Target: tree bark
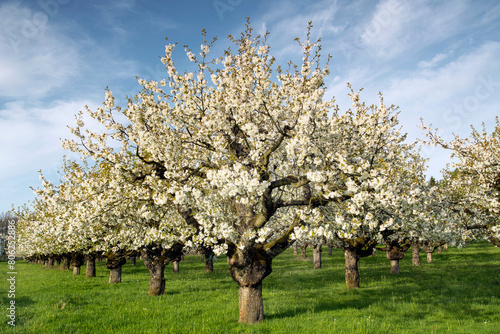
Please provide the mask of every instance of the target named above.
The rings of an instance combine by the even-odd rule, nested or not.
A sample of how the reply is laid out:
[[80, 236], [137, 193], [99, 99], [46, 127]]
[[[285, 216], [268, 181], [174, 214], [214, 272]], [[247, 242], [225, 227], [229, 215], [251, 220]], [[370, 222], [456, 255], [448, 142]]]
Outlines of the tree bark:
[[321, 269], [322, 267], [322, 261], [321, 257], [322, 249], [322, 245], [320, 244], [316, 244], [318, 245], [314, 245], [313, 252], [313, 268], [316, 269]]
[[330, 255], [330, 257], [333, 253], [333, 246], [328, 246], [328, 255]]
[[391, 272], [391, 274], [400, 274], [400, 272], [399, 259], [393, 259], [395, 260], [390, 260]]
[[124, 255], [120, 253], [113, 253], [109, 255], [108, 255], [106, 259], [106, 265], [107, 269], [110, 269], [109, 283], [121, 283], [122, 265], [126, 263], [126, 259]]
[[84, 262], [84, 258], [83, 254], [79, 253], [72, 253], [71, 256], [71, 264], [73, 267], [73, 275], [80, 275], [80, 270], [81, 264], [82, 266]]
[[82, 267], [78, 266], [74, 266], [73, 269], [73, 275], [75, 276], [80, 275], [80, 268]]
[[121, 283], [122, 265], [111, 268], [109, 268], [110, 270], [109, 283]]
[[152, 247], [148, 247], [142, 250], [142, 258], [145, 265], [150, 272], [149, 287], [148, 294], [151, 296], [165, 295], [166, 283], [164, 272], [165, 266], [174, 258], [179, 259], [183, 251], [183, 244], [174, 244], [170, 249], [164, 249], [160, 246]]
[[401, 271], [399, 267], [399, 260], [403, 259], [405, 255], [405, 251], [407, 251], [410, 246], [409, 242], [398, 240], [391, 241], [386, 241], [386, 258], [390, 261], [391, 265], [391, 274], [398, 275]]
[[412, 245], [412, 264], [415, 266], [420, 266], [421, 264], [421, 262], [419, 254], [420, 250], [420, 246], [417, 242], [413, 242]]
[[143, 250], [143, 255], [142, 255], [144, 263], [150, 273], [149, 286], [148, 294], [151, 296], [156, 296], [165, 294], [165, 289], [166, 283], [164, 274], [164, 270], [166, 263], [166, 259], [161, 256], [161, 252], [156, 252]]
[[239, 322], [241, 323], [252, 324], [264, 321], [264, 310], [262, 294], [262, 281], [254, 285], [247, 286], [239, 285]]
[[179, 262], [181, 261], [177, 260], [175, 260], [172, 262], [173, 266], [173, 273], [179, 273]]
[[229, 251], [228, 254], [231, 259], [229, 271], [231, 276], [239, 285], [239, 323], [254, 324], [263, 321], [264, 317], [264, 312], [262, 294], [262, 282], [272, 271], [272, 258], [261, 249], [253, 249], [243, 252], [237, 252]]
[[134, 266], [136, 265], [136, 256], [131, 256], [130, 259], [130, 264]]
[[213, 273], [214, 268], [213, 261], [213, 256], [209, 256], [211, 257], [206, 257], [205, 264], [205, 273]]
[[293, 251], [295, 256], [299, 255], [298, 254], [298, 247], [297, 243], [294, 243], [293, 246]]
[[307, 245], [304, 245], [300, 247], [301, 251], [301, 257], [302, 259], [306, 259], [307, 258], [306, 251]]
[[434, 252], [435, 248], [434, 246], [428, 245], [426, 246], [424, 246], [423, 249], [427, 256], [427, 261], [429, 264], [433, 262], [432, 253]]
[[68, 256], [65, 254], [62, 255], [61, 264], [61, 270], [69, 270], [69, 264], [70, 260]]
[[96, 266], [95, 255], [91, 254], [87, 254], [85, 258], [87, 263], [86, 266], [86, 277], [96, 277]]
[[345, 273], [345, 277], [346, 285], [347, 289], [359, 288], [359, 280], [360, 282], [358, 265], [359, 257], [356, 253], [356, 251], [348, 248], [344, 249], [345, 257], [345, 264], [346, 268]]

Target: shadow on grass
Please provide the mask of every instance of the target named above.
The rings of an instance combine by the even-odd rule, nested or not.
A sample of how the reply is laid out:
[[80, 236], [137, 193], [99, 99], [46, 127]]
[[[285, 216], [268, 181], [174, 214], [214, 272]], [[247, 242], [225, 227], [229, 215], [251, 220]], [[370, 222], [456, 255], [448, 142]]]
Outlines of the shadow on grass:
[[[497, 317], [496, 313], [488, 309], [488, 304], [497, 305], [500, 297], [500, 269], [497, 258], [486, 252], [477, 252], [471, 247], [474, 252], [474, 261], [470, 264], [470, 254], [456, 250], [434, 255], [434, 263], [428, 264], [423, 261], [420, 267], [412, 266], [410, 256], [401, 261], [401, 275], [391, 275], [389, 262], [383, 255], [360, 260], [361, 289], [345, 290], [343, 259], [339, 256], [335, 257], [335, 262], [321, 270], [314, 270], [306, 264], [300, 264], [291, 256], [283, 258], [281, 263], [276, 263], [274, 272], [264, 283], [264, 290], [271, 285], [273, 294], [268, 300], [279, 299], [279, 295], [288, 294], [287, 300], [294, 299], [293, 304], [281, 305], [275, 301], [275, 311], [266, 313], [266, 319], [278, 319], [291, 318], [301, 314], [349, 310], [385, 310], [378, 315], [384, 316], [384, 312], [403, 313], [406, 319], [418, 321], [433, 315], [433, 311], [439, 313], [439, 317], [454, 320], [465, 318], [481, 321]], [[460, 258], [469, 259], [467, 265], [461, 266]], [[324, 264], [331, 260], [327, 257], [323, 256]]]
[[18, 297], [11, 299], [12, 298], [7, 298], [7, 296], [3, 297], [1, 297], [1, 301], [2, 305], [10, 305], [12, 299], [13, 300], [14, 300], [16, 308], [19, 307], [27, 307], [31, 305], [35, 304], [35, 303], [31, 298], [22, 296], [23, 297]]

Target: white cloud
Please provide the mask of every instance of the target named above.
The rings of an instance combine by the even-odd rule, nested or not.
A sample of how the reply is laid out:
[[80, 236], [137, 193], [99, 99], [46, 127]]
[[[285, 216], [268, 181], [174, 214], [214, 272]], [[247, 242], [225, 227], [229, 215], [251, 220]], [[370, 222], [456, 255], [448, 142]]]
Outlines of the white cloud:
[[313, 40], [319, 38], [325, 39], [342, 32], [347, 26], [347, 19], [338, 20], [338, 16], [339, 6], [337, 1], [323, 0], [324, 1], [307, 2], [285, 1], [281, 1], [274, 3], [270, 2], [264, 14], [257, 19], [257, 26], [265, 26], [271, 33], [269, 42], [273, 49], [273, 55], [280, 59], [291, 58], [301, 53], [298, 44], [293, 41], [297, 37], [305, 39], [306, 30], [308, 22], [312, 20], [313, 26], [311, 37]]
[[33, 98], [42, 97], [49, 93], [53, 90], [64, 86], [73, 78], [78, 75], [80, 59], [78, 48], [75, 43], [67, 38], [51, 25], [51, 17], [44, 12], [30, 9], [26, 7], [21, 7], [19, 3], [5, 3], [0, 6], [0, 29], [3, 33], [0, 39], [0, 66], [2, 70], [0, 74], [0, 96], [12, 98], [26, 97]]
[[[2, 160], [0, 167], [0, 211], [9, 210], [13, 201], [9, 197], [26, 201], [34, 199], [29, 186], [39, 187], [38, 170], [42, 170], [47, 177], [55, 183], [59, 179], [58, 172], [62, 164], [63, 155], [76, 159], [80, 158], [77, 154], [64, 150], [61, 145], [60, 138], [74, 138], [67, 127], [75, 124], [74, 114], [83, 109], [86, 104], [95, 109], [97, 104], [87, 100], [69, 101], [57, 101], [48, 106], [31, 105], [25, 102], [15, 102], [7, 103], [0, 111], [0, 153]], [[24, 203], [13, 203], [18, 206]]]
[[54, 161], [59, 165], [63, 155], [70, 152], [63, 151], [59, 138], [68, 138], [72, 136], [66, 125], [75, 125], [74, 115], [90, 101], [82, 101], [64, 102], [58, 101], [47, 107], [34, 106], [24, 102], [14, 102], [8, 103], [0, 111], [0, 142], [5, 143], [0, 149], [0, 155], [5, 158], [5, 162], [0, 165], [0, 179], [22, 175], [48, 166], [52, 168]]
[[420, 61], [417, 66], [420, 68], [430, 68], [435, 66], [448, 57], [448, 55], [443, 53], [440, 53], [436, 55], [429, 61]]
[[[477, 95], [477, 99], [483, 101], [488, 98], [492, 99], [499, 94], [490, 93], [489, 88], [499, 90], [498, 84], [500, 80], [500, 65], [497, 61], [500, 57], [500, 42], [486, 42], [479, 48], [439, 67], [430, 68], [424, 67], [404, 78], [393, 78], [386, 92], [393, 100], [400, 101], [413, 105], [442, 106], [452, 101], [467, 102], [467, 97]], [[434, 109], [431, 113], [439, 115], [443, 110]], [[486, 83], [490, 80], [494, 82], [492, 87]], [[484, 88], [477, 88], [485, 85], [489, 86]]]
[[[470, 134], [470, 125], [478, 127], [484, 122], [491, 124], [500, 107], [500, 65], [497, 61], [500, 57], [500, 42], [487, 42], [477, 49], [439, 66], [429, 67], [420, 66], [418, 70], [405, 77], [393, 78], [384, 90], [386, 101], [400, 105], [402, 110], [401, 121], [411, 138], [424, 138], [423, 133], [417, 127], [420, 123], [419, 117], [423, 117], [425, 124], [431, 124], [440, 129], [440, 134], [447, 140], [452, 139], [453, 133], [464, 137]], [[431, 159], [431, 173], [437, 177], [437, 171], [445, 166], [445, 162], [449, 162], [448, 152], [432, 148], [425, 148], [423, 154]]]
[[424, 47], [447, 38], [455, 31], [464, 28], [459, 18], [466, 10], [465, 1], [456, 1], [448, 3], [435, 3], [428, 1], [409, 1], [385, 0], [378, 4], [370, 20], [366, 23], [360, 36], [362, 44], [369, 48], [377, 56], [390, 59], [410, 50], [416, 52]]

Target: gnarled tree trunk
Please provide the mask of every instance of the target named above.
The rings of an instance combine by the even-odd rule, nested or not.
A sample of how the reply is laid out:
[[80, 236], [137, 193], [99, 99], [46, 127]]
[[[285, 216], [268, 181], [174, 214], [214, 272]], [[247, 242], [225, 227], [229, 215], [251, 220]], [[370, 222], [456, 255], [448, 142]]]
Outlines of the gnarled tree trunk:
[[404, 252], [409, 249], [410, 245], [411, 245], [408, 241], [404, 240], [395, 239], [391, 241], [386, 241], [386, 256], [390, 261], [391, 270], [391, 274], [399, 274], [400, 270], [399, 261], [404, 258]]
[[71, 256], [71, 266], [73, 266], [73, 275], [80, 275], [80, 268], [83, 264], [84, 262], [84, 258], [83, 254], [79, 253], [72, 253]]
[[154, 250], [142, 250], [142, 256], [144, 264], [150, 272], [149, 286], [148, 295], [153, 296], [161, 295], [165, 294], [165, 282], [164, 269], [166, 264], [168, 260], [162, 254], [161, 248]]
[[160, 246], [148, 247], [142, 250], [142, 258], [145, 265], [150, 272], [149, 287], [148, 292], [150, 296], [156, 296], [165, 294], [166, 283], [164, 273], [165, 266], [173, 259], [180, 259], [183, 251], [183, 244], [174, 244], [170, 249], [164, 249]]
[[351, 239], [344, 240], [344, 246], [342, 246], [345, 256], [345, 262], [346, 266], [345, 277], [346, 285], [347, 289], [359, 288], [359, 284], [360, 278], [359, 274], [358, 263], [360, 258], [370, 256], [373, 252], [374, 248], [376, 245], [376, 241], [368, 238], [362, 238], [364, 239], [349, 240]]
[[88, 254], [85, 256], [86, 264], [86, 277], [96, 277], [96, 263], [95, 258], [96, 260], [96, 255], [94, 254]]
[[231, 257], [229, 270], [231, 277], [239, 284], [239, 323], [254, 324], [263, 321], [264, 317], [264, 311], [262, 295], [262, 280], [272, 272], [272, 258], [267, 255], [263, 250], [253, 249], [246, 252], [233, 252], [227, 255]]
[[106, 258], [106, 265], [107, 269], [110, 269], [109, 283], [121, 283], [122, 265], [126, 263], [126, 259], [124, 254], [120, 253], [110, 253]]

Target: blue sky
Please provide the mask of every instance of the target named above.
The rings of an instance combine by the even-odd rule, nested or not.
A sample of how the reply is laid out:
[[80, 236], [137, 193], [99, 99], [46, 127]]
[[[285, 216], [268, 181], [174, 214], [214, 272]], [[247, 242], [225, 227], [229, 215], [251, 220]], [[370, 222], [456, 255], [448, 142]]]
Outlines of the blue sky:
[[[471, 124], [479, 128], [484, 121], [490, 131], [500, 106], [500, 6], [499, 1], [438, 1], [412, 0], [316, 1], [285, 0], [265, 1], [235, 0], [147, 1], [133, 0], [111, 1], [41, 0], [37, 1], [1, 1], [0, 9], [0, 212], [33, 200], [34, 196], [29, 186], [39, 187], [38, 170], [42, 170], [49, 179], [56, 182], [63, 155], [73, 156], [61, 148], [59, 139], [71, 136], [65, 125], [74, 125], [74, 115], [86, 105], [93, 109], [102, 103], [106, 85], [112, 90], [120, 103], [126, 95], [133, 96], [139, 87], [135, 75], [148, 80], [165, 78], [160, 58], [164, 53], [165, 39], [197, 49], [202, 41], [201, 30], [206, 27], [208, 36], [218, 36], [217, 50], [227, 47], [227, 34], [237, 34], [242, 31], [246, 17], [250, 17], [256, 32], [269, 30], [271, 50], [281, 64], [301, 56], [293, 39], [304, 36], [308, 20], [314, 22], [313, 37], [321, 37], [324, 52], [332, 55], [331, 74], [327, 81], [327, 95], [334, 95], [342, 111], [349, 108], [346, 83], [350, 82], [355, 89], [364, 88], [363, 100], [376, 104], [378, 91], [382, 92], [386, 103], [398, 105], [401, 110], [401, 124], [411, 140], [424, 137], [418, 126], [421, 118], [439, 128], [443, 138], [452, 139], [452, 133], [467, 136]], [[422, 154], [429, 159], [429, 174], [439, 178], [441, 169], [450, 161], [448, 152], [435, 148], [425, 147]], [[176, 58], [179, 69], [187, 62], [180, 46]]]

